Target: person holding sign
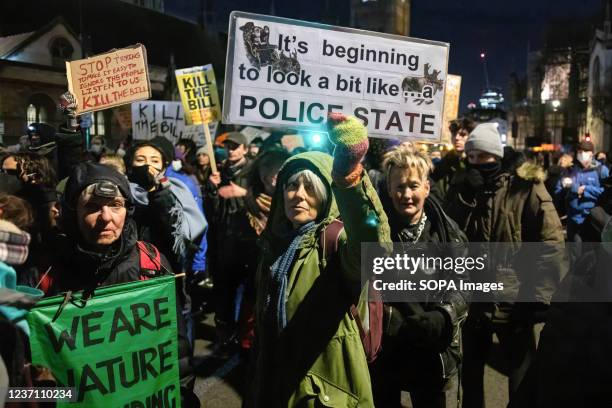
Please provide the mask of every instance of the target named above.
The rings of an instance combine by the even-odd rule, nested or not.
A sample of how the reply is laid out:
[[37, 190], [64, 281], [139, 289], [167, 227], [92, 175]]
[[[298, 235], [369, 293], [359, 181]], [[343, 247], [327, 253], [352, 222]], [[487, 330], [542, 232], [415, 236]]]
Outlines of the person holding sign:
[[[339, 407], [370, 407], [374, 406], [366, 356], [356, 321], [349, 311], [361, 291], [360, 264], [362, 242], [390, 243], [389, 225], [381, 204], [368, 177], [360, 163], [368, 149], [367, 131], [358, 119], [340, 114], [331, 114], [330, 139], [335, 145], [334, 158], [322, 152], [308, 152], [296, 155], [285, 162], [278, 176], [269, 219], [262, 236], [263, 252], [257, 275], [256, 342], [251, 393], [246, 399], [247, 406], [258, 407], [328, 406]], [[345, 227], [337, 232], [337, 250], [328, 258], [319, 239], [330, 225], [337, 225], [341, 215]]]
[[[69, 291], [84, 291], [84, 298], [90, 297], [98, 287], [143, 280], [173, 274], [172, 268], [163, 254], [151, 244], [137, 240], [136, 226], [131, 217], [134, 206], [134, 201], [127, 179], [111, 167], [92, 163], [84, 163], [77, 166], [67, 182], [62, 202], [62, 225], [66, 234], [65, 239], [57, 246], [61, 249], [38, 285], [47, 296]], [[184, 322], [178, 312], [176, 317], [178, 329], [181, 386], [183, 395], [193, 398], [192, 393], [188, 390], [193, 387], [194, 378], [187, 362], [191, 353]], [[146, 269], [142, 258], [151, 260]]]

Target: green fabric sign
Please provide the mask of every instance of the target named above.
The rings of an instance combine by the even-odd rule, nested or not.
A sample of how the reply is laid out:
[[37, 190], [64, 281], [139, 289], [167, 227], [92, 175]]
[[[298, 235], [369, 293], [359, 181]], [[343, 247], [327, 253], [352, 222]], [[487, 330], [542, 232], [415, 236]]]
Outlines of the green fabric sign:
[[31, 330], [30, 340], [33, 363], [49, 367], [62, 387], [76, 387], [79, 402], [57, 406], [138, 408], [153, 407], [180, 407], [180, 394], [175, 289], [175, 277], [165, 277], [104, 287], [96, 290], [93, 296], [84, 306], [80, 300], [80, 292], [67, 303], [56, 321], [52, 320], [64, 300], [64, 295], [41, 300], [30, 312], [27, 319]]

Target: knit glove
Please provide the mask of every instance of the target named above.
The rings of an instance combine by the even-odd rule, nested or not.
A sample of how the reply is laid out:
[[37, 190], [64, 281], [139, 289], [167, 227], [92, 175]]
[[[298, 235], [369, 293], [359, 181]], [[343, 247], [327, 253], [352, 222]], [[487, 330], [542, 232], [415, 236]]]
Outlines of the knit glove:
[[332, 112], [328, 116], [329, 137], [335, 148], [333, 153], [334, 157], [332, 173], [332, 177], [337, 184], [345, 186], [351, 186], [359, 183], [362, 170], [361, 162], [367, 152], [369, 145], [366, 129], [360, 121], [354, 117], [343, 115], [345, 114]]

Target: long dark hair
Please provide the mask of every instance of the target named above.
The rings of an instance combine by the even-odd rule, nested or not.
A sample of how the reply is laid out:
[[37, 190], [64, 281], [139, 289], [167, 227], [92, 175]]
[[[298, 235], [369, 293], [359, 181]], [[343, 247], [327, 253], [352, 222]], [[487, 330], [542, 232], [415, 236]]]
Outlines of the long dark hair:
[[57, 183], [56, 178], [56, 173], [49, 160], [45, 156], [35, 153], [19, 153], [12, 156], [17, 163], [17, 167], [21, 177], [22, 174], [29, 176], [29, 180], [34, 180], [36, 184], [54, 188]]
[[250, 167], [248, 177], [248, 184], [252, 189], [253, 193], [257, 195], [265, 191], [265, 187], [261, 179], [261, 169], [272, 167], [277, 165], [280, 166], [292, 155], [285, 150], [278, 148], [273, 148], [263, 152], [256, 158]]

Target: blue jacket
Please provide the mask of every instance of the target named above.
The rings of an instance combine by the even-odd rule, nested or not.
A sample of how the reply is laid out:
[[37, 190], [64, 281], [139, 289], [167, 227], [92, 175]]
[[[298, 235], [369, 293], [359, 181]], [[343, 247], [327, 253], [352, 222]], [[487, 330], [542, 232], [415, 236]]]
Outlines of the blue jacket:
[[[582, 224], [592, 208], [595, 207], [597, 201], [604, 189], [601, 185], [600, 180], [609, 177], [609, 169], [594, 160], [591, 168], [585, 169], [581, 164], [577, 164], [572, 167], [567, 174], [561, 177], [557, 183], [555, 193], [565, 199], [568, 217], [570, 221], [576, 224]], [[573, 184], [568, 188], [563, 188], [562, 183], [565, 177], [571, 178]], [[586, 187], [581, 197], [578, 196], [578, 188], [583, 185]]]
[[[190, 176], [179, 171], [175, 171], [170, 165], [165, 172], [167, 177], [179, 180], [185, 184], [191, 193], [199, 208], [203, 215], [205, 216], [203, 205], [203, 201], [200, 188]], [[202, 271], [206, 270], [207, 234], [207, 226], [199, 244], [199, 248], [195, 254], [191, 267], [192, 267], [192, 271]]]

